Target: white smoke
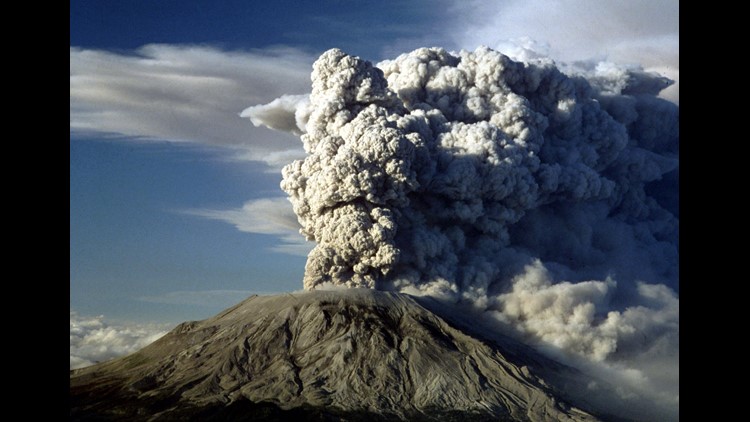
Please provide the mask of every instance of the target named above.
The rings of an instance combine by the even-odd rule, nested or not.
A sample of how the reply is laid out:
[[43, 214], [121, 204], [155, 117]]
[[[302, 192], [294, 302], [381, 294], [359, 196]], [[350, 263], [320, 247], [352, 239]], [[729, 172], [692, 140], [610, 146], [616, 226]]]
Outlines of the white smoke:
[[[317, 243], [308, 257], [304, 282], [306, 290], [330, 284], [401, 291], [471, 304], [519, 337], [557, 355], [567, 355], [638, 372], [656, 359], [678, 357], [679, 310], [678, 287], [678, 197], [679, 107], [657, 96], [672, 81], [634, 66], [575, 64], [559, 68], [551, 60], [527, 54], [525, 63], [483, 46], [472, 52], [451, 53], [439, 48], [423, 48], [375, 65], [333, 48], [322, 55], [313, 66], [310, 97], [283, 98], [242, 112], [255, 123], [300, 133], [307, 156], [284, 167], [281, 187], [288, 193], [306, 238]], [[675, 381], [669, 390], [678, 395]]]
[[[603, 315], [601, 311], [611, 308], [609, 301], [617, 283], [610, 278], [604, 281], [564, 282], [553, 284], [548, 271], [539, 260], [527, 267], [525, 272], [513, 279], [511, 291], [495, 297], [498, 310], [491, 313], [500, 321], [513, 326], [517, 331], [526, 335], [528, 341], [589, 357], [597, 361], [602, 361], [611, 355], [630, 355], [644, 352], [649, 348], [666, 346], [665, 341], [677, 341], [679, 318], [679, 301], [672, 290], [663, 285], [637, 283], [640, 305], [628, 308], [622, 312], [612, 310]], [[677, 343], [668, 346], [676, 350]]]

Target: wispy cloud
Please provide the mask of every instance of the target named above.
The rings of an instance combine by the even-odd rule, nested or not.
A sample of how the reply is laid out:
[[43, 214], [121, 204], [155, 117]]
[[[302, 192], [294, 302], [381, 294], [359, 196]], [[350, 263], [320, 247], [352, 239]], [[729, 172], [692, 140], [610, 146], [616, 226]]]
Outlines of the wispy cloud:
[[239, 113], [249, 105], [267, 102], [283, 94], [292, 93], [302, 94], [309, 91], [309, 77], [314, 56], [292, 48], [276, 48], [246, 51], [225, 51], [209, 46], [163, 45], [154, 44], [141, 47], [131, 54], [70, 47], [70, 129], [73, 136], [121, 137], [143, 140], [162, 140], [196, 143], [235, 149], [237, 158], [264, 161], [277, 168], [284, 164], [276, 158], [298, 155], [303, 149], [297, 137], [263, 128], [256, 128], [246, 119], [239, 117]]
[[146, 346], [164, 335], [173, 327], [168, 324], [115, 324], [106, 322], [103, 315], [92, 317], [82, 316], [71, 309], [70, 314], [70, 370], [91, 365], [135, 352]]
[[294, 213], [290, 202], [285, 198], [263, 198], [247, 201], [241, 208], [220, 210], [210, 209], [195, 209], [182, 211], [183, 213], [225, 222], [233, 225], [239, 230], [244, 232], [277, 236], [280, 243], [270, 249], [276, 252], [293, 255], [306, 256], [314, 246], [312, 242], [307, 242], [299, 232], [300, 226]]

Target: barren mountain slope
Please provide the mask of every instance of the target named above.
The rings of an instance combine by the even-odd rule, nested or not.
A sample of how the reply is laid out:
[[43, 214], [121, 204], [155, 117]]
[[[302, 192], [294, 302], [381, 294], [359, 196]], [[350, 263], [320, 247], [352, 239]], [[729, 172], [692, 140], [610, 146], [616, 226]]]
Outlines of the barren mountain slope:
[[530, 349], [476, 338], [450, 325], [411, 296], [365, 289], [352, 289], [344, 291], [318, 291], [270, 296], [253, 296], [212, 318], [198, 322], [183, 323], [162, 338], [133, 355], [71, 372], [71, 419], [76, 420], [167, 420], [190, 418], [205, 420], [397, 420], [458, 420], [470, 416], [472, 420], [588, 421], [598, 419], [563, 402], [560, 393], [539, 377], [566, 368], [531, 353]]

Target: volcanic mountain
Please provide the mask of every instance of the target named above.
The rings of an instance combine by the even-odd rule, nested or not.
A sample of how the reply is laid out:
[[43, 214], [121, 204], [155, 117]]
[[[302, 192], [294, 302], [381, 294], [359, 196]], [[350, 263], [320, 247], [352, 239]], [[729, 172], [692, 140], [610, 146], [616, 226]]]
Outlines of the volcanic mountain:
[[205, 321], [183, 323], [155, 342], [134, 354], [70, 372], [71, 420], [126, 420], [133, 421], [178, 420], [396, 420], [425, 421], [467, 420], [478, 421], [601, 421], [586, 404], [566, 393], [565, 383], [577, 379], [575, 370], [545, 358], [528, 347], [502, 336], [482, 337], [473, 327], [477, 322], [432, 299], [366, 289], [349, 289], [251, 297]]

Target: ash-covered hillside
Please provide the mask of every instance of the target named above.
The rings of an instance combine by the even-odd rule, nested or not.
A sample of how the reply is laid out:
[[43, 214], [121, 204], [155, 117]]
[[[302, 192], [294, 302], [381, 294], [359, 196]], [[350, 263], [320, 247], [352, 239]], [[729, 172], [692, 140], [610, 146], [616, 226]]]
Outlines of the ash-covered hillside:
[[71, 372], [71, 420], [290, 420], [457, 420], [576, 421], [599, 420], [564, 399], [565, 392], [546, 380], [576, 382], [577, 371], [554, 362], [510, 339], [490, 341], [470, 335], [456, 327], [470, 323], [457, 315], [446, 320], [420, 303], [443, 306], [426, 298], [418, 300], [408, 295], [364, 289], [352, 289], [345, 291], [319, 291], [271, 296], [254, 296], [212, 318], [198, 322], [185, 323], [135, 354]]

